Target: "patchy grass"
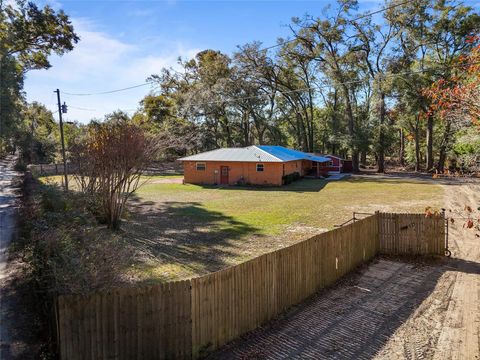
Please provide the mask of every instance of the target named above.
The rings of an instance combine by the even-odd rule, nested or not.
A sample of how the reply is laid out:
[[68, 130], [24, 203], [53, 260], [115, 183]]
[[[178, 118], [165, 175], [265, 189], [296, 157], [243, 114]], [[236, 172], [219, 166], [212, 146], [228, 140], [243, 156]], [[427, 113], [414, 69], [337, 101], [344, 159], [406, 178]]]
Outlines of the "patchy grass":
[[[134, 195], [122, 226], [122, 235], [136, 250], [136, 261], [129, 274], [135, 280], [147, 283], [187, 278], [219, 269], [294, 243], [314, 234], [325, 231], [351, 218], [354, 211], [372, 213], [377, 210], [388, 212], [423, 212], [426, 206], [439, 207], [443, 196], [443, 188], [430, 182], [412, 179], [395, 179], [355, 177], [339, 181], [331, 181], [307, 179], [298, 181], [287, 186], [270, 188], [238, 187], [219, 187], [182, 184], [180, 175], [144, 176], [145, 183]], [[43, 183], [55, 182], [61, 183], [62, 176], [41, 177]], [[72, 178], [71, 188], [76, 189]]]
[[289, 245], [313, 234], [327, 230], [351, 218], [353, 211], [362, 212], [386, 211], [399, 212], [422, 212], [426, 206], [439, 206], [443, 195], [442, 187], [430, 183], [406, 179], [353, 178], [345, 180], [328, 182], [323, 180], [302, 180], [280, 188], [252, 188], [230, 187], [224, 188], [164, 183], [148, 183], [138, 190], [130, 208], [129, 221], [124, 224], [124, 237], [138, 249], [137, 263], [131, 274], [141, 281], [151, 282], [185, 278], [217, 270], [269, 251]]
[[[167, 183], [170, 181], [174, 181], [178, 180], [183, 179], [183, 175], [174, 174], [168, 175], [161, 175], [141, 176], [140, 180], [144, 185], [156, 183], [156, 182], [163, 183]], [[53, 175], [49, 176], [41, 176], [38, 178], [41, 183], [46, 184], [56, 184], [61, 185], [63, 184], [64, 176], [62, 175]], [[69, 188], [73, 190], [78, 189], [78, 185], [76, 180], [74, 176], [70, 175], [68, 177], [69, 184]]]

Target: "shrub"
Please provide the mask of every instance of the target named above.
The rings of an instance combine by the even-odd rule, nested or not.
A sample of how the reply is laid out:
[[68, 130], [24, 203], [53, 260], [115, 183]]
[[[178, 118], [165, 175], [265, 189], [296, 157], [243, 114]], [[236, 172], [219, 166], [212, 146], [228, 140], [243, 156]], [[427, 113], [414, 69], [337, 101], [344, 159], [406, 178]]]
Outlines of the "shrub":
[[131, 262], [131, 248], [115, 234], [107, 229], [98, 227], [95, 211], [91, 211], [95, 200], [78, 193], [66, 193], [56, 186], [50, 185], [45, 185], [35, 182], [28, 201], [24, 205], [22, 212], [23, 217], [22, 234], [25, 257], [31, 268], [31, 273], [39, 291], [45, 294], [50, 293], [83, 293], [91, 291], [110, 288], [123, 282], [122, 275]]
[[301, 178], [300, 173], [296, 172], [294, 172], [283, 176], [282, 179], [284, 185], [285, 185], [289, 184], [295, 181], [300, 179]]
[[82, 293], [111, 288], [122, 282], [122, 275], [130, 260], [128, 248], [124, 242], [110, 232], [82, 227], [76, 224], [38, 232], [33, 235], [33, 255], [32, 259], [36, 278], [42, 288], [49, 292], [60, 293]]
[[25, 172], [27, 170], [27, 166], [24, 161], [23, 159], [19, 158], [15, 164], [14, 166], [14, 170], [18, 172]]

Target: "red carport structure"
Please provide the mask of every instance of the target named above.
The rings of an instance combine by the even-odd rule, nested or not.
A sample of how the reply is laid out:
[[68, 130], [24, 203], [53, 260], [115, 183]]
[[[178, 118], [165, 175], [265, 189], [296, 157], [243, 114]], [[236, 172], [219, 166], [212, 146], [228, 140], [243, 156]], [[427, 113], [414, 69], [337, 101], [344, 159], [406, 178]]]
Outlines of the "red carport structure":
[[333, 155], [317, 155], [320, 156], [326, 157], [330, 160], [328, 162], [320, 164], [320, 172], [324, 174], [335, 174], [348, 172], [352, 172], [352, 164], [351, 160], [346, 160], [340, 157]]

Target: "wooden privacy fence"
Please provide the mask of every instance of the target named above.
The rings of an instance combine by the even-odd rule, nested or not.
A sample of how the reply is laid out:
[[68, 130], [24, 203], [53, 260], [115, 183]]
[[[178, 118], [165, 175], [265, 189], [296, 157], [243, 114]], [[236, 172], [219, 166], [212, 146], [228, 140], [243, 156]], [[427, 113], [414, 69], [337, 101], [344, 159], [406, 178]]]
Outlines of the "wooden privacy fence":
[[[415, 222], [415, 229], [427, 229], [432, 232], [426, 237], [408, 227], [402, 236], [395, 236], [394, 232], [404, 226], [404, 214], [381, 214], [377, 214], [346, 226], [323, 233], [301, 242], [211, 274], [189, 280], [170, 282], [147, 287], [125, 288], [86, 295], [66, 295], [58, 297], [56, 306], [59, 353], [62, 359], [190, 359], [200, 357], [271, 319], [289, 307], [300, 302], [321, 289], [331, 284], [362, 263], [374, 257], [379, 251], [396, 253], [409, 252], [419, 248], [422, 254], [428, 253], [437, 254], [432, 250], [443, 245], [443, 228], [437, 226], [437, 219], [426, 219], [422, 214], [408, 219], [407, 225]], [[410, 245], [404, 248], [401, 242], [407, 239]], [[434, 240], [438, 243], [435, 248], [430, 247]], [[389, 224], [395, 219], [395, 226]]]
[[379, 253], [397, 255], [443, 255], [445, 251], [445, 220], [443, 216], [435, 216], [426, 218], [424, 214], [420, 214], [378, 213], [379, 219]]

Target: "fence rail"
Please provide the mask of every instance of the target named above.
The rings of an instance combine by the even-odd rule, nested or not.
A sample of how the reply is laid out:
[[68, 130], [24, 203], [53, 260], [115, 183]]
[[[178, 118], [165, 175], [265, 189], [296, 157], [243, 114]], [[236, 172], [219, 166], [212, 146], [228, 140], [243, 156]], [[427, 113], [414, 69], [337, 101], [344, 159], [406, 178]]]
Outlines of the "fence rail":
[[[29, 169], [34, 176], [41, 176], [64, 175], [64, 167], [63, 163], [56, 163], [52, 164], [31, 164], [26, 167]], [[77, 168], [74, 164], [68, 163], [67, 165], [68, 175], [76, 172]]]
[[380, 252], [399, 254], [404, 253], [439, 254], [443, 251], [444, 229], [438, 225], [444, 218], [427, 218], [419, 214], [377, 214], [348, 225], [313, 237], [301, 242], [211, 274], [189, 280], [172, 282], [151, 286], [117, 290], [86, 295], [71, 295], [59, 296], [57, 302], [59, 356], [64, 359], [134, 359], [190, 359], [200, 357], [264, 323], [289, 307], [300, 302], [321, 289], [331, 284], [362, 263], [367, 261]]

